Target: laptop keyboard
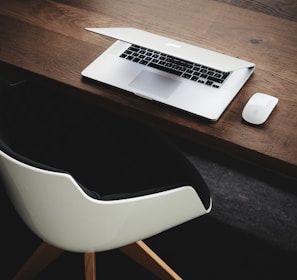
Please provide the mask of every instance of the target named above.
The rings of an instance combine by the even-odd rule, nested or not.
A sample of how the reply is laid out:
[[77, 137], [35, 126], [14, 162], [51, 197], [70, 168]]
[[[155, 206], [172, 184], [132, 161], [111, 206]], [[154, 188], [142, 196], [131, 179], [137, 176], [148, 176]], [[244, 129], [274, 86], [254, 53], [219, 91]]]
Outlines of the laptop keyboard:
[[230, 73], [231, 72], [224, 72], [208, 67], [180, 59], [174, 57], [163, 53], [146, 48], [135, 45], [131, 45], [130, 47], [123, 52], [120, 56], [122, 58], [138, 63], [161, 70], [202, 84], [216, 88], [220, 88]]

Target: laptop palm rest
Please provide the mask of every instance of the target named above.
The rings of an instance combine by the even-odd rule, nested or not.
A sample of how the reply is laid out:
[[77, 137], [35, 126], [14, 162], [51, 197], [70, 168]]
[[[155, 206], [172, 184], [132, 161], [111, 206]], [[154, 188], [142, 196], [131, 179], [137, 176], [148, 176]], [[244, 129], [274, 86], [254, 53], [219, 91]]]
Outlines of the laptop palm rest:
[[154, 96], [158, 96], [162, 98], [168, 98], [173, 92], [181, 83], [179, 81], [166, 77], [162, 75], [145, 70], [144, 70], [138, 74], [134, 80], [129, 84], [129, 87], [131, 87], [135, 89], [135, 93], [138, 94], [145, 96], [146, 96], [147, 93], [151, 99]]

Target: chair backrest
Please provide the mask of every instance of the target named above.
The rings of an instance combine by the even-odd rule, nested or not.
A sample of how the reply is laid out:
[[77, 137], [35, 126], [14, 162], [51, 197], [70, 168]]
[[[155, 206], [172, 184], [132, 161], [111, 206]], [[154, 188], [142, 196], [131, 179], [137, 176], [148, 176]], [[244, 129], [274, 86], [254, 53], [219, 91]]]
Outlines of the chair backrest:
[[[62, 129], [64, 138], [65, 124], [62, 120], [65, 112], [59, 117], [57, 122], [50, 120], [50, 125], [46, 126], [48, 119], [53, 115], [45, 113], [46, 117], [37, 120], [35, 111], [30, 104], [40, 104], [34, 100], [40, 98], [47, 100], [52, 100], [52, 91], [47, 95], [51, 98], [46, 98], [38, 92], [30, 98], [32, 89], [29, 85], [28, 94], [24, 94], [24, 89], [18, 89], [1, 92], [0, 113], [0, 173], [10, 198], [18, 214], [29, 228], [39, 237], [48, 243], [63, 249], [76, 252], [101, 251], [120, 247], [151, 236], [209, 212], [211, 208], [211, 199], [206, 186], [201, 183], [201, 192], [197, 192], [192, 186], [184, 186], [168, 187], [152, 191], [143, 191], [144, 187], [140, 187], [141, 192], [136, 195], [120, 197], [98, 198], [91, 197], [86, 190], [92, 189], [99, 190], [113, 190], [107, 194], [123, 190], [120, 180], [115, 180], [115, 184], [119, 181], [120, 186], [113, 189], [107, 185], [109, 180], [98, 182], [98, 186], [85, 186], [73, 178], [82, 178], [68, 166], [68, 162], [74, 160], [79, 161], [75, 148], [71, 150], [71, 160], [63, 154], [65, 148], [60, 148], [44, 149], [45, 143], [41, 139], [45, 139], [47, 144], [52, 142], [51, 134]], [[66, 165], [70, 173], [42, 164], [40, 162], [62, 168]], [[57, 154], [57, 160], [52, 160], [51, 153], [54, 149], [55, 159]], [[49, 102], [51, 106], [45, 106], [47, 112], [55, 103]], [[80, 103], [74, 106], [77, 115], [77, 109], [82, 107]], [[97, 175], [90, 181], [96, 185]], [[83, 167], [78, 170], [88, 171], [82, 161]], [[24, 104], [24, 99], [28, 98], [28, 108]], [[67, 164], [59, 165], [66, 158]], [[80, 113], [85, 114], [89, 106]], [[99, 125], [96, 121], [88, 125]], [[72, 139], [67, 137], [66, 144]], [[69, 106], [68, 98], [66, 103], [65, 107]], [[61, 140], [58, 136], [58, 147]], [[58, 122], [59, 130], [55, 129]], [[85, 139], [85, 134], [79, 134]], [[85, 172], [87, 177], [90, 172]], [[103, 126], [104, 132], [107, 127]]]
[[10, 198], [18, 213], [23, 220], [32, 231], [43, 240], [55, 246], [66, 250], [78, 252], [95, 251], [102, 251], [120, 247], [138, 240], [147, 238], [168, 229], [209, 212], [211, 208], [211, 201], [207, 210], [198, 195], [191, 186], [176, 187], [169, 190], [131, 198], [105, 201], [92, 198], [85, 193], [71, 175], [60, 171], [39, 167], [22, 160], [6, 149], [4, 145], [0, 145], [0, 170]]

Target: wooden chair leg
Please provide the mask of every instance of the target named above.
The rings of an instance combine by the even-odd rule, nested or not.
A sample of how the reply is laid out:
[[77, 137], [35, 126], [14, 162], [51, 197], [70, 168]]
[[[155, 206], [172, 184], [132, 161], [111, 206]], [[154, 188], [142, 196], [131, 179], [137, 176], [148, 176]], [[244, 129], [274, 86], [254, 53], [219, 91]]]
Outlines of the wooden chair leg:
[[174, 271], [155, 253], [142, 241], [138, 241], [134, 243], [120, 248], [118, 249], [125, 254], [159, 278], [163, 280], [182, 280], [182, 278]]
[[84, 255], [85, 271], [85, 280], [96, 280], [96, 254], [93, 252], [89, 253], [85, 253]]
[[36, 276], [45, 268], [63, 253], [63, 250], [53, 246], [45, 242], [42, 242], [41, 244], [23, 266], [13, 279], [14, 280], [27, 280], [32, 279]]

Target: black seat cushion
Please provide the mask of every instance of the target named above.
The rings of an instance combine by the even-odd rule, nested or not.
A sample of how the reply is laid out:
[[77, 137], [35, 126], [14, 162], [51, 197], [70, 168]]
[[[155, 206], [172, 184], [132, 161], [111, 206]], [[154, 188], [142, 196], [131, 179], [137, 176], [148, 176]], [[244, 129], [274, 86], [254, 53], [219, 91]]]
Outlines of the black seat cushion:
[[2, 147], [20, 159], [32, 165], [60, 172], [66, 172], [72, 175], [79, 183], [86, 193], [95, 198], [108, 200], [113, 199], [119, 199], [151, 193], [172, 188], [183, 185], [190, 185], [196, 188], [203, 202], [208, 206], [210, 194], [204, 181], [197, 170], [170, 141], [165, 135], [157, 130], [118, 115], [107, 112], [62, 93], [53, 92], [29, 83], [16, 87], [7, 87], [1, 93], [1, 129]]

